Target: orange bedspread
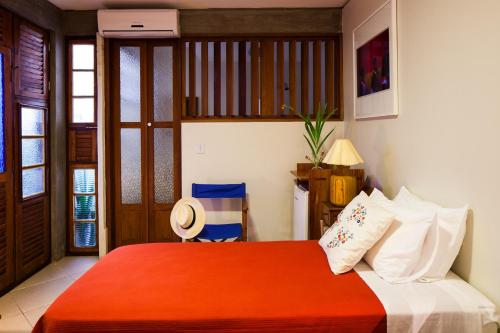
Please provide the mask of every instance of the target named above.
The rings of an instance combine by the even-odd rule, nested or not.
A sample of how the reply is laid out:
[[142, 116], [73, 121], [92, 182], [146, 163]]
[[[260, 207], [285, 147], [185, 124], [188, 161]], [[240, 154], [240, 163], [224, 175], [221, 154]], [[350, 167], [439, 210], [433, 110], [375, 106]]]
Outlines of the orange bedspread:
[[36, 333], [103, 332], [323, 332], [386, 332], [386, 318], [384, 308], [372, 291], [355, 272], [334, 276], [329, 269], [326, 257], [316, 241], [290, 241], [286, 242], [265, 242], [146, 244], [122, 247], [111, 252], [71, 286], [52, 304], [33, 329]]

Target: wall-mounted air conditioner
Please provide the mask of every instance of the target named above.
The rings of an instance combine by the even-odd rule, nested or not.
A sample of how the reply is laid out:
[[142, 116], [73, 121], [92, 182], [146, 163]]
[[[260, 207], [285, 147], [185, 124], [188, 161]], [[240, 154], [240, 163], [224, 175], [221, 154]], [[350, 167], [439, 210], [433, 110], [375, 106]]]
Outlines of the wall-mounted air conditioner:
[[112, 38], [174, 38], [180, 36], [179, 18], [179, 14], [178, 10], [172, 9], [127, 9], [123, 10], [98, 10], [98, 26], [99, 32], [102, 36]]

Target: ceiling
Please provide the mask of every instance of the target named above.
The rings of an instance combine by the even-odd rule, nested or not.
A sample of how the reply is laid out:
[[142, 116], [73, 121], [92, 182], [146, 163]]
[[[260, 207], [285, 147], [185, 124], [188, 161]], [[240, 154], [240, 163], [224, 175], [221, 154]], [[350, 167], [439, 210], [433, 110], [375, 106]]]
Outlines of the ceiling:
[[231, 0], [141, 0], [49, 0], [52, 3], [61, 9], [66, 10], [91, 10], [107, 8], [171, 8], [186, 9], [209, 8], [281, 8], [336, 7], [343, 7], [349, 0]]

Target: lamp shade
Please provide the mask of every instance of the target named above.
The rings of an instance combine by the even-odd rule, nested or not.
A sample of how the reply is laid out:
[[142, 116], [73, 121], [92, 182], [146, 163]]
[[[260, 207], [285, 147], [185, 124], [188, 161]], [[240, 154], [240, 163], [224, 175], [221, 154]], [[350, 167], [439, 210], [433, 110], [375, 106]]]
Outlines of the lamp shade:
[[364, 162], [354, 147], [352, 143], [349, 139], [337, 139], [324, 158], [323, 163], [334, 165], [352, 166]]

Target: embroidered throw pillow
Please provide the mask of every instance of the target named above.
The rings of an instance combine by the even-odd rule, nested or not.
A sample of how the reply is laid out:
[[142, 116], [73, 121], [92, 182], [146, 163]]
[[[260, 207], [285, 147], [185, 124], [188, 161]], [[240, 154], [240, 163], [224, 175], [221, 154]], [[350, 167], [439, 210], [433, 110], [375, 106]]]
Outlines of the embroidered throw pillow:
[[347, 272], [353, 268], [361, 259], [366, 252], [382, 237], [394, 220], [394, 215], [370, 200], [366, 193], [362, 192], [351, 201], [339, 215], [337, 220], [325, 233], [320, 240], [319, 243], [325, 252], [331, 269], [334, 274], [339, 274]]

